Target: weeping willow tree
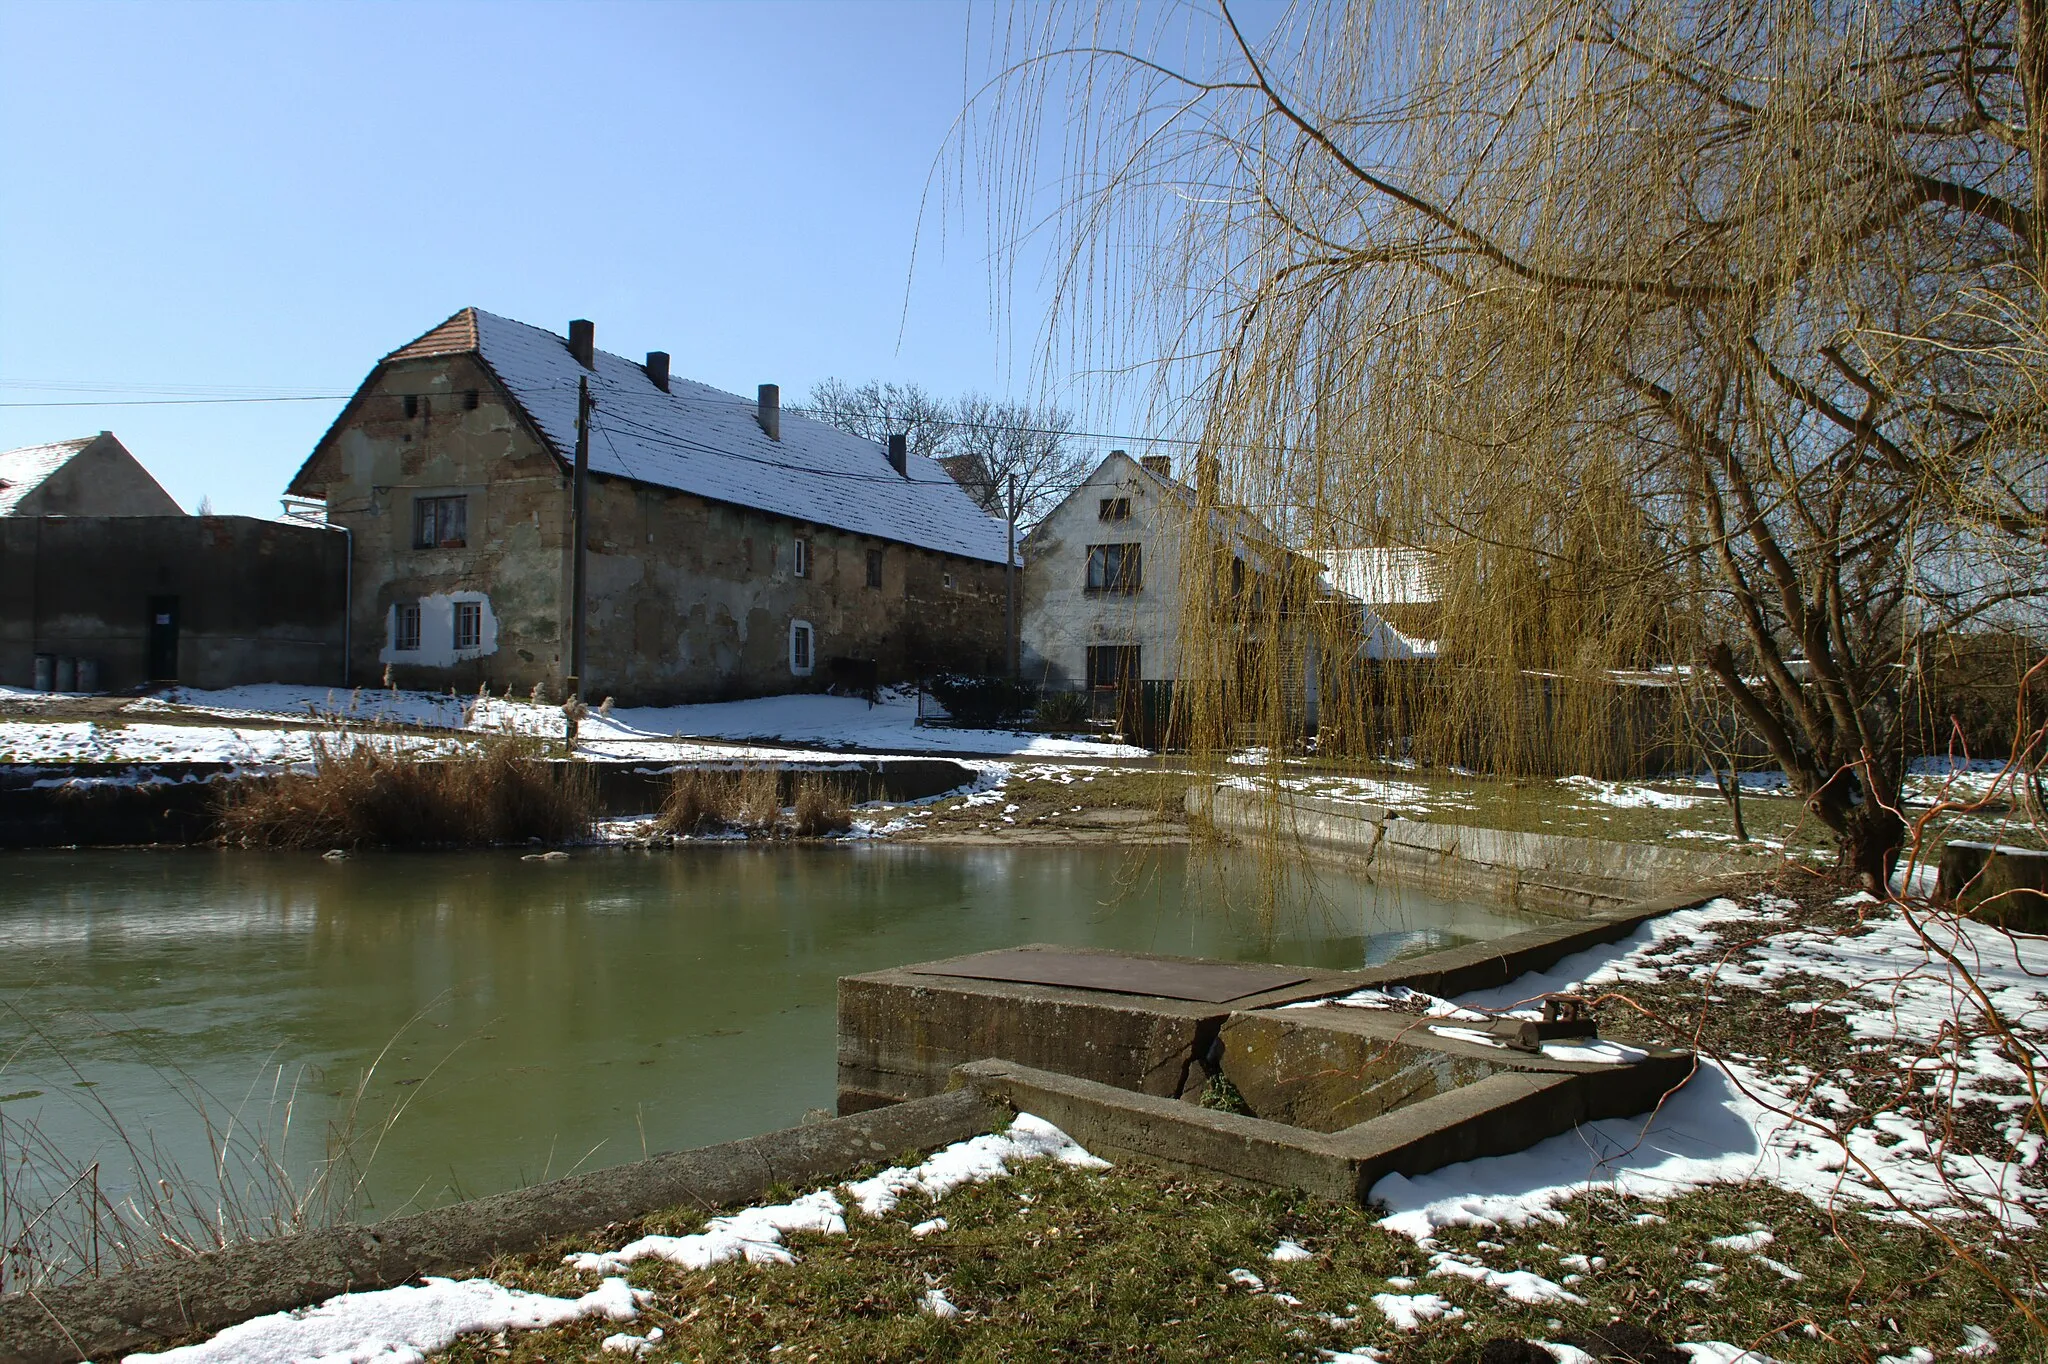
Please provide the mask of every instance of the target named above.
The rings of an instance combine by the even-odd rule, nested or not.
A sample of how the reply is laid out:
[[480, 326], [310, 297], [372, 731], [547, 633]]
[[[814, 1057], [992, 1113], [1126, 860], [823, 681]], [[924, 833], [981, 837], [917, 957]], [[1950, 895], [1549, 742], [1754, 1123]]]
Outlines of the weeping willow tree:
[[[1693, 683], [1779, 766], [1837, 843], [1844, 872], [1882, 880], [1902, 843], [1899, 799], [1929, 647], [1961, 630], [2032, 628], [2044, 589], [2044, 318], [2040, 274], [2048, 217], [2048, 20], [2038, 4], [1991, 1], [1487, 0], [1379, 5], [1331, 0], [1253, 31], [1230, 9], [1086, 7], [1021, 10], [996, 31], [997, 78], [962, 143], [998, 172], [997, 223], [1014, 248], [1055, 237], [1057, 300], [1048, 356], [1065, 367], [1149, 375], [1154, 420], [1192, 432], [1219, 471], [1202, 498], [1254, 510], [1291, 546], [1408, 546], [1430, 552], [1442, 652], [1404, 702], [1415, 731], [1498, 736], [1525, 724], [1530, 677], [1594, 682], [1634, 668]], [[1277, 753], [1304, 653], [1328, 666], [1356, 656], [1358, 615], [1311, 580], [1233, 592], [1245, 556], [1198, 529], [1184, 571], [1210, 584], [1188, 616], [1184, 709], [1198, 743], [1263, 730]], [[1553, 702], [1543, 721], [1551, 743], [1591, 745], [1600, 708]], [[1038, 199], [1057, 162], [1057, 204]]]

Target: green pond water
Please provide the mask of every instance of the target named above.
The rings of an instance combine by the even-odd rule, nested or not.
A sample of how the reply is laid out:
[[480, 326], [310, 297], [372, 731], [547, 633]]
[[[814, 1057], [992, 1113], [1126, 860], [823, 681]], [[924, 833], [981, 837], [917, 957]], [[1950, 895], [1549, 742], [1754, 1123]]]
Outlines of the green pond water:
[[392, 854], [329, 862], [309, 856], [214, 852], [17, 853], [0, 857], [0, 1149], [49, 1140], [75, 1160], [103, 1158], [103, 1189], [135, 1178], [114, 1126], [193, 1174], [207, 1169], [206, 1122], [266, 1142], [300, 1178], [322, 1156], [340, 1104], [366, 1074], [357, 1155], [388, 1112], [404, 1110], [376, 1144], [362, 1216], [373, 1217], [788, 1125], [834, 1103], [837, 976], [1029, 941], [1349, 968], [1529, 926], [1529, 918], [1481, 903], [1444, 901], [1320, 872], [1264, 894], [1257, 864], [1177, 849], [708, 846], [659, 852], [591, 851], [557, 863], [522, 862], [514, 853]]

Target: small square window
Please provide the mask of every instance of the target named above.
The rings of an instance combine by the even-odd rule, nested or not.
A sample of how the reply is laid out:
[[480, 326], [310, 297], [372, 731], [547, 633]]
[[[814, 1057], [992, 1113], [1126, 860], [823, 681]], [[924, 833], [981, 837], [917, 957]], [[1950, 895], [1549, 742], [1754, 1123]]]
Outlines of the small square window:
[[792, 573], [794, 577], [803, 578], [808, 576], [810, 561], [808, 541], [802, 537], [795, 537], [793, 543]]
[[1099, 519], [1107, 522], [1122, 521], [1130, 518], [1130, 501], [1128, 497], [1102, 498], [1099, 503]]
[[393, 648], [398, 651], [415, 651], [420, 648], [421, 636], [421, 609], [419, 603], [401, 603], [395, 609]]
[[411, 394], [405, 394], [402, 400], [403, 415], [408, 419], [413, 419], [418, 415], [419, 407], [419, 399], [417, 395]]
[[477, 410], [480, 405], [480, 394], [478, 389], [469, 389], [464, 392], [464, 410]]
[[481, 627], [482, 607], [480, 602], [456, 602], [454, 608], [453, 646], [457, 651], [481, 648]]
[[417, 549], [466, 548], [466, 495], [415, 497], [414, 536], [413, 547]]
[[813, 671], [814, 649], [813, 631], [809, 622], [800, 620], [791, 622], [789, 641], [789, 660], [792, 674], [799, 676], [809, 675]]
[[866, 556], [866, 584], [869, 588], [878, 589], [883, 586], [884, 552], [879, 549], [869, 549]]
[[950, 590], [954, 587], [954, 576], [949, 572], [942, 574], [942, 581], [945, 589]]

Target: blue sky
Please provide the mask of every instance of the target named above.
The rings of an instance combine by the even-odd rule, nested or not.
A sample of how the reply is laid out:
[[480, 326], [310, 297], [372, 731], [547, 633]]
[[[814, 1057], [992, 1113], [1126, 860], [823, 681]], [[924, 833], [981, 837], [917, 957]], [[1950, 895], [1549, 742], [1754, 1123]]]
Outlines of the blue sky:
[[[600, 347], [630, 356], [665, 348], [679, 373], [743, 393], [772, 380], [795, 402], [821, 377], [913, 379], [944, 395], [972, 388], [1024, 398], [1041, 305], [1024, 278], [1016, 337], [996, 335], [978, 206], [917, 237], [920, 196], [961, 103], [970, 47], [966, 9], [945, 3], [574, 4], [65, 4], [0, 3], [0, 404], [232, 393], [348, 393], [381, 355], [469, 304], [563, 331], [570, 317], [593, 318]], [[275, 515], [278, 493], [341, 404], [286, 402], [233, 405], [0, 407], [0, 449], [112, 428], [189, 510], [208, 494], [216, 511]]]

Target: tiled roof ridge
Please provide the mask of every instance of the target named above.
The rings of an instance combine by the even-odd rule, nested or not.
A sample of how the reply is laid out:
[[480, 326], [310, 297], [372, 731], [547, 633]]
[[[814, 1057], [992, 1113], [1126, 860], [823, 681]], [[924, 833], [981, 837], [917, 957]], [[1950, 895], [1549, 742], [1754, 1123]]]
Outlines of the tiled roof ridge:
[[424, 358], [477, 351], [481, 345], [477, 318], [480, 310], [473, 306], [466, 306], [420, 336], [384, 356], [379, 364], [403, 359]]

